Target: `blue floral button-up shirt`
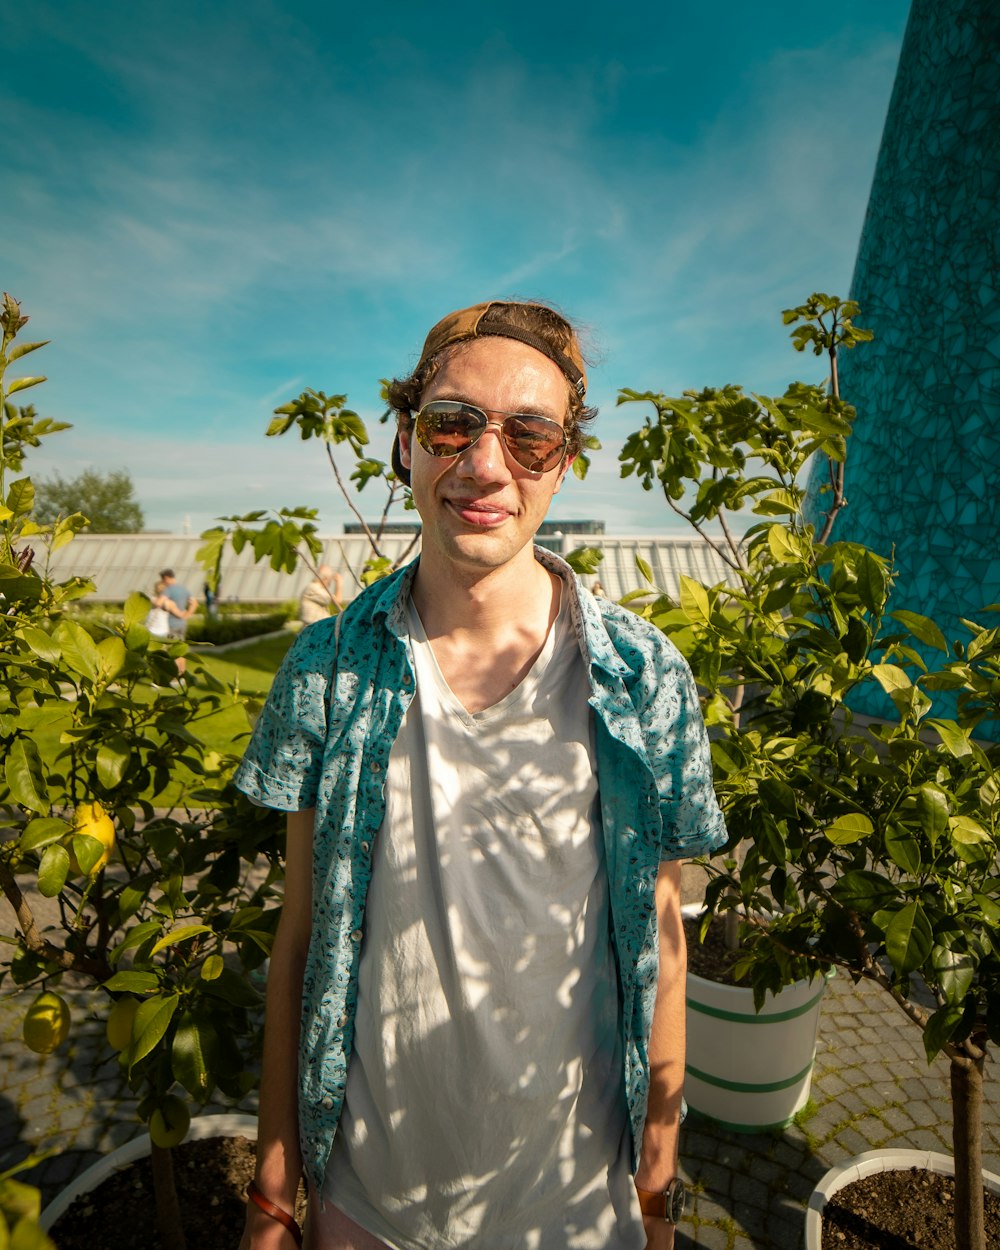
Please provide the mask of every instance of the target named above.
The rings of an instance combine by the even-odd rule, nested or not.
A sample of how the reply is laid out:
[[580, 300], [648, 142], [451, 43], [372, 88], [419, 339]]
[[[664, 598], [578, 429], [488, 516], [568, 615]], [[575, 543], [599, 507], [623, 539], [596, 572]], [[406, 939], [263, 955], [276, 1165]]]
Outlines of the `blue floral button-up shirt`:
[[[304, 1166], [310, 1184], [320, 1193], [343, 1103], [353, 1034], [366, 895], [372, 873], [372, 848], [385, 811], [384, 784], [390, 751], [414, 692], [414, 673], [405, 617], [416, 562], [365, 590], [340, 616], [304, 628], [281, 666], [234, 781], [256, 802], [286, 812], [315, 808], [312, 934], [304, 977], [299, 1070], [299, 1123]], [[534, 555], [569, 585], [571, 618], [589, 674], [605, 857], [610, 887], [611, 927], [619, 978], [620, 1024], [635, 1166], [644, 1128], [648, 1087], [648, 1042], [656, 994], [658, 954], [655, 883], [659, 862], [704, 853], [723, 845], [727, 836], [713, 790], [708, 746], [693, 679], [680, 653], [658, 630], [626, 609], [585, 592], [567, 564], [538, 547]]]

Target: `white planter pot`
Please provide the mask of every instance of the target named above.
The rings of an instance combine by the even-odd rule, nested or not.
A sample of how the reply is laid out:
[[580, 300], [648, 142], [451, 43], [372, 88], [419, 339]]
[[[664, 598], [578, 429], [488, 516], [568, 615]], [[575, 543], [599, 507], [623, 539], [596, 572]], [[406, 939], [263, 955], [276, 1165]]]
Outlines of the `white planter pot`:
[[[829, 1170], [822, 1178], [812, 1194], [806, 1211], [805, 1234], [805, 1250], [821, 1250], [822, 1228], [822, 1212], [828, 1200], [841, 1189], [855, 1181], [871, 1175], [889, 1171], [902, 1171], [914, 1168], [945, 1176], [955, 1176], [954, 1158], [937, 1152], [895, 1149], [884, 1149], [860, 1154]], [[983, 1182], [987, 1191], [1000, 1196], [1000, 1177], [984, 1170]]]
[[[795, 983], [774, 995], [768, 994], [760, 1012], [756, 1012], [751, 988], [725, 985], [688, 973], [686, 992], [687, 1057], [684, 1093], [689, 1108], [735, 1132], [754, 1132], [787, 1126], [809, 1098], [821, 1003], [826, 983], [822, 977]], [[684, 908], [686, 915], [701, 915], [701, 908]]]
[[[40, 1226], [47, 1232], [78, 1198], [94, 1190], [117, 1171], [151, 1154], [151, 1142], [148, 1134], [143, 1134], [113, 1151], [86, 1170], [55, 1197], [41, 1213]], [[202, 1140], [214, 1137], [231, 1137], [242, 1136], [254, 1141], [257, 1137], [257, 1117], [233, 1112], [196, 1117], [192, 1120], [185, 1142]]]

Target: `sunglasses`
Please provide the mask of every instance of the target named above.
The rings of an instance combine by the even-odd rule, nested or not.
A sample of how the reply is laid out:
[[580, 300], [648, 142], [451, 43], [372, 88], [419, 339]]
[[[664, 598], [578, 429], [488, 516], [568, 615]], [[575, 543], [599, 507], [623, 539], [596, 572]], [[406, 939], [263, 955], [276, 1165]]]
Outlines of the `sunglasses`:
[[568, 439], [564, 426], [551, 419], [529, 414], [497, 412], [493, 414], [504, 418], [502, 422], [490, 421], [486, 411], [463, 401], [440, 400], [427, 403], [415, 416], [415, 436], [421, 447], [430, 455], [440, 458], [455, 458], [477, 443], [488, 427], [498, 428], [503, 445], [514, 461], [522, 467], [533, 472], [546, 472], [558, 466], [564, 458]]

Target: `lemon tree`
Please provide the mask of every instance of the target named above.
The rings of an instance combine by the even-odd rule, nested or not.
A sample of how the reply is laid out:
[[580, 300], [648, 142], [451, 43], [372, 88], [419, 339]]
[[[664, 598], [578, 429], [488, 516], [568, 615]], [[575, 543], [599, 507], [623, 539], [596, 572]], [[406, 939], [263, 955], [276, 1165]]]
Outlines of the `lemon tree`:
[[[0, 981], [4, 992], [24, 995], [23, 1040], [53, 1065], [61, 1061], [61, 1047], [84, 1020], [71, 1018], [59, 986], [67, 974], [90, 981], [94, 1006], [106, 1012], [105, 1032], [154, 1138], [154, 1155], [184, 1138], [192, 1110], [217, 1093], [238, 1101], [252, 1085], [262, 1028], [261, 996], [247, 975], [268, 957], [279, 910], [281, 824], [275, 815], [252, 806], [227, 783], [236, 758], [206, 745], [201, 726], [222, 707], [243, 708], [246, 702], [191, 659], [186, 676], [171, 686], [185, 643], [155, 641], [144, 626], [149, 600], [134, 593], [117, 621], [85, 628], [72, 609], [94, 587], [82, 578], [57, 583], [47, 573], [48, 553], [72, 539], [87, 519], [77, 514], [41, 524], [33, 514], [34, 488], [23, 467], [30, 450], [65, 427], [15, 402], [43, 377], [8, 375], [45, 344], [18, 341], [27, 320], [16, 301], [6, 294], [0, 303], [0, 647], [0, 798], [13, 833], [0, 843], [0, 885], [17, 917], [12, 943], [0, 945]], [[43, 929], [31, 910], [32, 891], [58, 901], [61, 923]], [[32, 728], [50, 714], [61, 724], [58, 745], [43, 758]], [[161, 1221], [170, 1221], [169, 1170], [154, 1164]], [[180, 806], [161, 797], [177, 774], [195, 778]], [[173, 1223], [164, 1243], [182, 1245]]]
[[[928, 1059], [942, 1052], [951, 1065], [956, 1169], [956, 1244], [980, 1249], [982, 1221], [980, 1108], [988, 1047], [1000, 1044], [1000, 657], [1000, 630], [986, 623], [998, 604], [964, 604], [965, 635], [954, 641], [908, 604], [890, 604], [891, 554], [836, 540], [836, 516], [847, 505], [844, 470], [855, 411], [837, 392], [837, 352], [862, 345], [870, 335], [853, 327], [857, 307], [821, 293], [783, 314], [795, 347], [825, 357], [830, 386], [793, 382], [780, 397], [756, 395], [736, 386], [687, 391], [678, 396], [623, 390], [619, 402], [648, 404], [653, 411], [621, 450], [622, 476], [634, 475], [714, 546], [731, 575], [715, 587], [683, 582], [677, 601], [644, 592], [639, 607], [684, 652], [704, 693], [717, 790], [730, 829], [731, 843], [709, 867], [708, 904], [743, 922], [742, 964], [758, 1000], [798, 978], [838, 966], [886, 991], [922, 1033]], [[884, 719], [859, 725], [851, 712], [851, 693], [861, 687], [884, 692]], [[808, 506], [802, 482], [812, 456], [820, 457], [828, 487], [815, 507]], [[943, 716], [932, 701], [943, 690], [951, 693], [956, 711]], [[745, 533], [736, 515], [749, 512]]]

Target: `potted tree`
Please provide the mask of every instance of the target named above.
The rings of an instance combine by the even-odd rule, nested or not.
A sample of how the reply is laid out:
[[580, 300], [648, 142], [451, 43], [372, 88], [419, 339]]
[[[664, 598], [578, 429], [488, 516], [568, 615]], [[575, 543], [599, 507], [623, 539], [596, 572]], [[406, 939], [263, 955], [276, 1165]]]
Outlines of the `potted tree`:
[[[683, 650], [706, 693], [717, 788], [733, 837], [722, 859], [708, 863], [707, 906], [737, 920], [743, 938], [737, 963], [757, 999], [804, 976], [837, 968], [880, 985], [922, 1031], [928, 1058], [944, 1051], [952, 1062], [957, 1250], [984, 1250], [979, 1115], [986, 1044], [1000, 1037], [1000, 960], [994, 938], [1000, 915], [998, 749], [976, 741], [976, 726], [998, 714], [998, 632], [968, 621], [969, 639], [950, 648], [934, 622], [906, 608], [887, 613], [892, 568], [885, 555], [831, 539], [836, 514], [845, 504], [842, 471], [853, 414], [836, 386], [836, 353], [867, 338], [851, 324], [857, 307], [819, 294], [783, 315], [797, 347], [829, 356], [831, 386], [793, 385], [778, 399], [748, 394], [736, 386], [672, 397], [623, 391], [619, 400], [652, 402], [655, 412], [622, 448], [622, 475], [637, 474], [646, 490], [660, 485], [669, 504], [721, 551], [732, 569], [732, 582], [707, 588], [685, 581], [678, 604], [661, 597], [642, 609]], [[802, 471], [810, 455], [826, 456], [830, 465], [829, 507], [817, 528], [804, 515]], [[892, 714], [885, 722], [858, 724], [849, 707], [852, 689], [872, 681], [887, 693]], [[947, 688], [959, 692], [956, 719], [935, 718], [930, 692]], [[757, 522], [739, 537], [727, 515], [748, 504]], [[941, 657], [932, 672], [921, 652]]]
[[[236, 1099], [248, 1091], [259, 1032], [258, 994], [245, 975], [266, 959], [275, 925], [280, 827], [273, 815], [254, 808], [225, 783], [230, 762], [207, 750], [198, 733], [202, 720], [234, 695], [205, 672], [188, 674], [171, 686], [184, 643], [157, 643], [143, 625], [149, 602], [139, 593], [130, 598], [120, 619], [91, 636], [69, 611], [90, 586], [79, 578], [58, 585], [47, 575], [44, 553], [70, 540], [86, 519], [76, 515], [42, 527], [32, 519], [33, 486], [21, 473], [26, 450], [61, 427], [8, 400], [43, 377], [5, 378], [10, 365], [44, 344], [14, 342], [27, 320], [8, 294], [0, 309], [0, 655], [0, 748], [4, 761], [0, 800], [7, 827], [0, 845], [0, 886], [15, 914], [17, 930], [0, 957], [0, 973], [25, 1000], [24, 1041], [39, 1054], [56, 1054], [74, 1025], [60, 987], [63, 978], [83, 979], [107, 1015], [107, 1032], [150, 1131], [162, 1241], [171, 1250], [184, 1246], [169, 1148], [185, 1138], [192, 1101], [204, 1102], [216, 1088]], [[162, 809], [153, 804], [180, 768], [192, 775], [187, 807]], [[43, 929], [35, 915], [38, 897], [56, 901], [59, 921]]]

